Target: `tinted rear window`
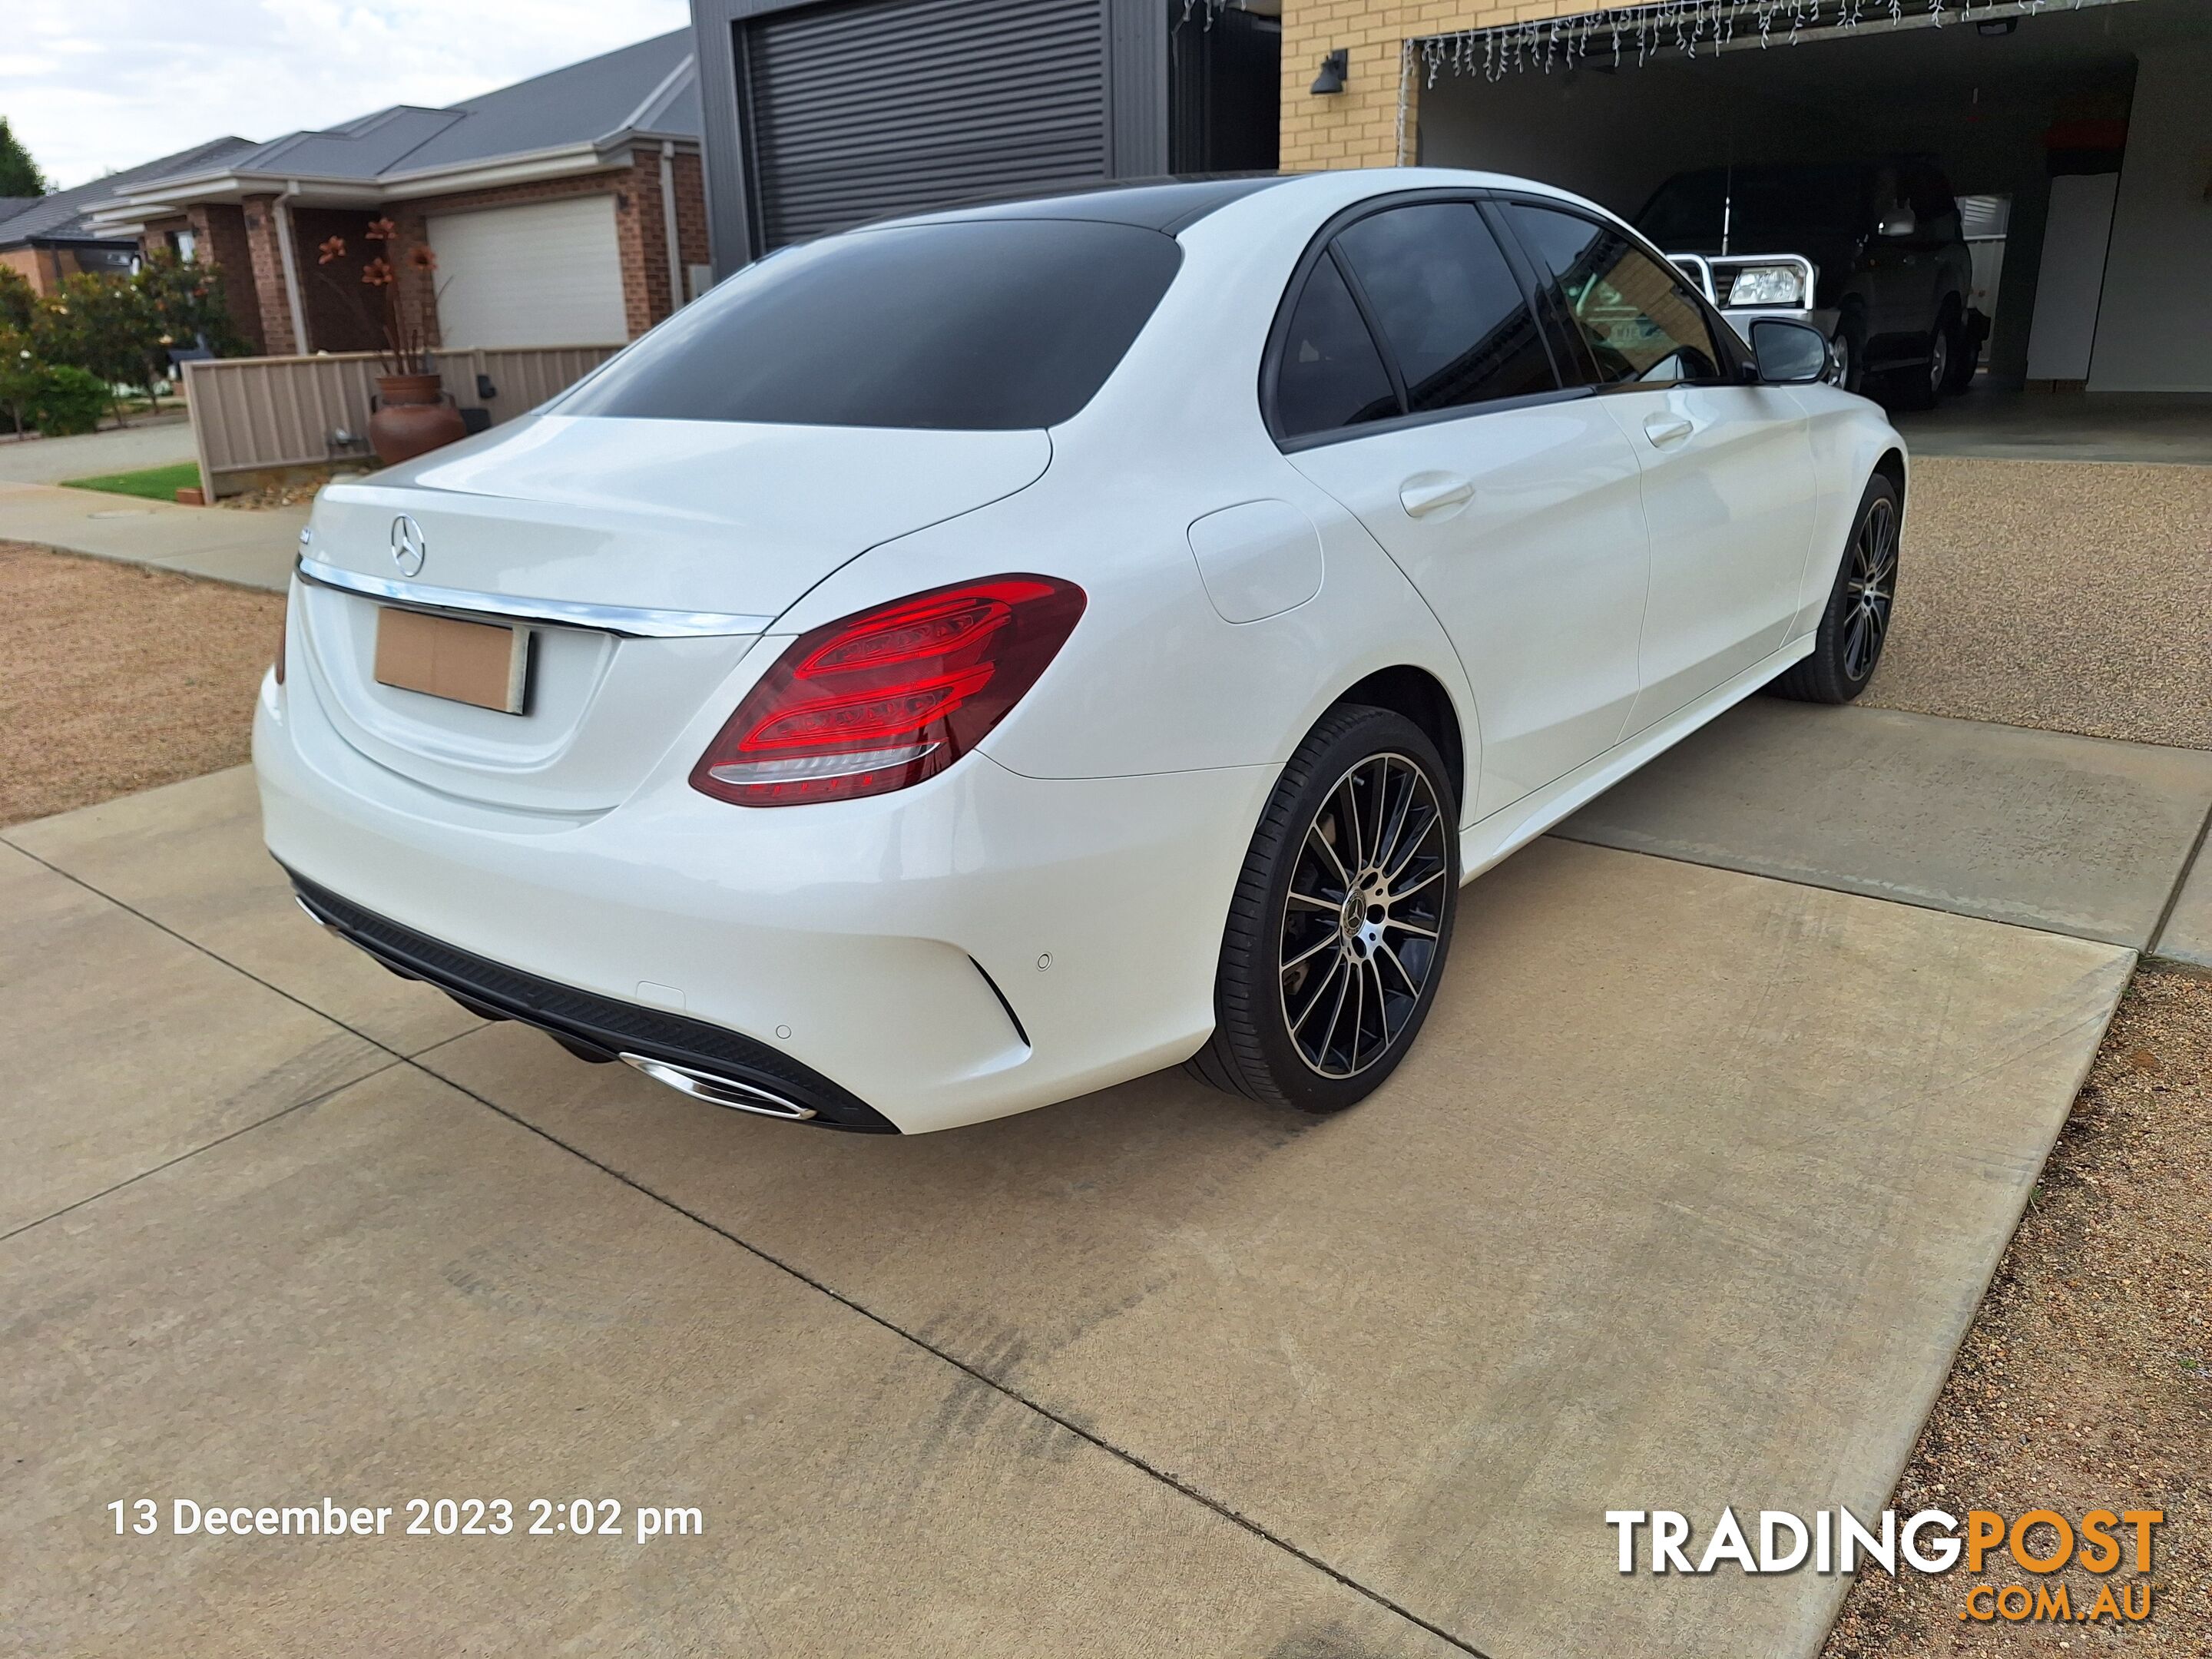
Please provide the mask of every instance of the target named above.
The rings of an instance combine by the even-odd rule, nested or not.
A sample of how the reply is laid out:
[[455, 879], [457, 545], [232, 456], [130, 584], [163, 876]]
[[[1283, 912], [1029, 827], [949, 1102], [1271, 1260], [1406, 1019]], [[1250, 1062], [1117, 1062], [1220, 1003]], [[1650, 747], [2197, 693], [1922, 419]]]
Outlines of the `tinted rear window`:
[[1285, 437], [1304, 436], [1398, 416], [1402, 410], [1378, 349], [1333, 258], [1325, 254], [1312, 270], [1289, 321], [1278, 372], [1275, 405]]
[[1351, 226], [1337, 239], [1401, 367], [1411, 410], [1423, 412], [1553, 391], [1558, 385], [1546, 347], [1522, 289], [1475, 206], [1464, 202], [1408, 206], [1374, 215]]
[[1069, 419], [1089, 401], [1122, 357], [1171, 282], [1181, 260], [1177, 243], [1160, 233], [1121, 224], [1041, 220], [957, 222], [860, 232], [786, 250], [738, 273], [647, 336], [551, 407], [559, 415], [974, 430], [1042, 428]]

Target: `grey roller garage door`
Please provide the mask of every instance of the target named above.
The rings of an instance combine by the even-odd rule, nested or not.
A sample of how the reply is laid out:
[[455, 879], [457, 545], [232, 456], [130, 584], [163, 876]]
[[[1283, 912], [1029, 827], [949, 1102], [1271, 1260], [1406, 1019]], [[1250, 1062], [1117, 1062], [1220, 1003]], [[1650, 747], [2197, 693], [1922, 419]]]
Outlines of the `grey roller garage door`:
[[750, 151], [755, 246], [766, 249], [889, 215], [1101, 179], [1109, 174], [1106, 28], [1102, 0], [854, 0], [850, 3], [773, 13], [740, 24], [738, 46], [743, 140]]

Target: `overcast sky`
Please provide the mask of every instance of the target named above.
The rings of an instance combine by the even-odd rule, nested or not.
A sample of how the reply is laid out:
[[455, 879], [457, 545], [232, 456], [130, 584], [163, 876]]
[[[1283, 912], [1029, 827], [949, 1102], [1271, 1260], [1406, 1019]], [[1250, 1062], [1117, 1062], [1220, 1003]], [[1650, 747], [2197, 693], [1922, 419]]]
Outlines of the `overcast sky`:
[[440, 106], [689, 23], [685, 0], [0, 0], [0, 109], [56, 188], [66, 188], [225, 134], [264, 140], [300, 128], [328, 126], [394, 103]]

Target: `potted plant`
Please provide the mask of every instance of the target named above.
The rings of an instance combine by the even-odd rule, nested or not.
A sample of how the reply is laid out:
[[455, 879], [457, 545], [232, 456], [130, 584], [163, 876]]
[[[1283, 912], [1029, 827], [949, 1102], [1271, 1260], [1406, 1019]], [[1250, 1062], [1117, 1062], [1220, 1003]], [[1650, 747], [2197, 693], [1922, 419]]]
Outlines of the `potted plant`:
[[[380, 461], [388, 467], [465, 436], [465, 428], [458, 408], [446, 395], [430, 354], [426, 329], [420, 320], [410, 321], [398, 299], [398, 263], [428, 274], [436, 269], [434, 252], [423, 242], [404, 246], [392, 220], [379, 216], [363, 232], [366, 240], [383, 245], [381, 251], [363, 265], [360, 283], [378, 297], [377, 314], [370, 319], [358, 292], [347, 288], [325, 271], [317, 273], [360, 311], [381, 336], [376, 404], [369, 422], [369, 441]], [[347, 253], [343, 238], [334, 235], [319, 245], [319, 265], [327, 266]]]

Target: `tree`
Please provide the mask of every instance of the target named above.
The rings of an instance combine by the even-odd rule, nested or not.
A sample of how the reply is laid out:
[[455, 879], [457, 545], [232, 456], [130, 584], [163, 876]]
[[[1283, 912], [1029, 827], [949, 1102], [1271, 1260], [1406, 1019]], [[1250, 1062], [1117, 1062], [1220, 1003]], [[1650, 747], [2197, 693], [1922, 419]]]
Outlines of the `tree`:
[[167, 250], [158, 250], [148, 255], [135, 279], [156, 320], [161, 353], [149, 366], [157, 377], [167, 371], [168, 348], [188, 348], [202, 342], [218, 356], [244, 356], [247, 349], [228, 307], [220, 269], [209, 263], [184, 263]]
[[[65, 278], [58, 295], [51, 298], [33, 323], [33, 353], [51, 366], [72, 366], [85, 371], [109, 387], [143, 383], [149, 377], [148, 365], [162, 349], [160, 343], [161, 325], [143, 289], [132, 277], [81, 272]], [[122, 415], [119, 401], [115, 404], [118, 421]]]
[[46, 194], [50, 186], [28, 152], [13, 133], [6, 118], [0, 115], [0, 198], [38, 198]]
[[12, 430], [19, 434], [29, 430], [28, 408], [44, 386], [45, 369], [33, 356], [28, 333], [10, 328], [4, 320], [0, 320], [0, 410], [7, 412]]

